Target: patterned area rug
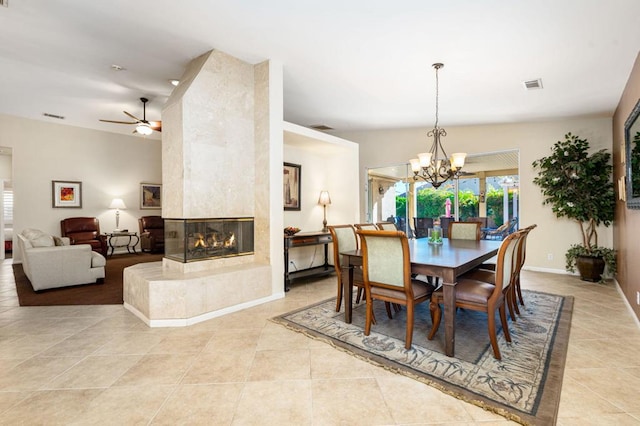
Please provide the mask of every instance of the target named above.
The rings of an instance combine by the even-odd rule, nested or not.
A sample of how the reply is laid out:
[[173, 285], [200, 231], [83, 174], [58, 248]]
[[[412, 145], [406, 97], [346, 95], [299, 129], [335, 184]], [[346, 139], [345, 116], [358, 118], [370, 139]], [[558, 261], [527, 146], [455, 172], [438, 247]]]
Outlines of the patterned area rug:
[[433, 342], [425, 339], [431, 325], [428, 303], [417, 306], [412, 350], [404, 350], [405, 308], [395, 314], [393, 319], [388, 319], [383, 303], [377, 301], [374, 307], [376, 321], [369, 336], [364, 336], [365, 304], [354, 305], [352, 325], [344, 323], [344, 312], [335, 313], [335, 298], [273, 318], [273, 321], [315, 338], [321, 339], [360, 358], [424, 382], [449, 394], [523, 424], [554, 425], [557, 415], [574, 298], [523, 290], [525, 306], [516, 322], [509, 320], [512, 343], [506, 342], [500, 327], [498, 339], [503, 361], [496, 361], [490, 346], [487, 329], [486, 314], [459, 309], [456, 318], [456, 357], [447, 357], [444, 353], [444, 320]]

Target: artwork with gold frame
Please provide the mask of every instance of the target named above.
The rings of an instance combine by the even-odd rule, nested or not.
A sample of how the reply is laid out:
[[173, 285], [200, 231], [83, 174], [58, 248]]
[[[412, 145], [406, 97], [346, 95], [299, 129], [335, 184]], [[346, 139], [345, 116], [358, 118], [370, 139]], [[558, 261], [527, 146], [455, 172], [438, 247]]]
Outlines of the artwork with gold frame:
[[140, 183], [140, 209], [162, 209], [162, 184], [144, 183]]
[[54, 180], [52, 183], [52, 208], [82, 208], [82, 182], [78, 181], [58, 181]]

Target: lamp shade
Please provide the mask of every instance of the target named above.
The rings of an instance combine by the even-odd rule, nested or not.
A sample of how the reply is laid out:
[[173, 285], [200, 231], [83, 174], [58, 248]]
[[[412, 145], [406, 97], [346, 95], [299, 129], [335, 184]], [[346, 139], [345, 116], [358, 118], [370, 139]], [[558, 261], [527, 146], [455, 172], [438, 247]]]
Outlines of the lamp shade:
[[121, 198], [114, 198], [110, 204], [109, 207], [111, 209], [126, 209], [126, 205], [125, 204]]
[[331, 204], [331, 201], [330, 196], [328, 191], [321, 191], [318, 201], [318, 204], [323, 205], [327, 205]]

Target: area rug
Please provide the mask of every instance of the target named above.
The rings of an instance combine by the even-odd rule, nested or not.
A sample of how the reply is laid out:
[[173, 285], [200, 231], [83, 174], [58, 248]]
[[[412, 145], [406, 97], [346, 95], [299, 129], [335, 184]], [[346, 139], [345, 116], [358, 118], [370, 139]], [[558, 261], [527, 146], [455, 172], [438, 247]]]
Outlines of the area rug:
[[163, 254], [154, 254], [143, 253], [139, 254], [130, 254], [116, 255], [107, 258], [104, 283], [83, 285], [44, 290], [36, 293], [25, 274], [21, 264], [12, 264], [17, 292], [20, 306], [83, 305], [114, 304], [123, 304], [123, 268], [140, 263], [158, 261], [162, 260]]
[[500, 327], [498, 339], [503, 361], [495, 360], [488, 338], [486, 314], [459, 309], [456, 316], [456, 357], [444, 356], [444, 322], [432, 342], [425, 339], [431, 325], [428, 303], [420, 304], [416, 309], [413, 342], [411, 350], [404, 349], [405, 308], [395, 314], [393, 319], [388, 319], [383, 303], [374, 304], [376, 321], [369, 336], [364, 336], [365, 305], [361, 304], [354, 307], [352, 324], [344, 323], [344, 312], [335, 313], [335, 298], [282, 315], [271, 320], [304, 334], [327, 342], [357, 357], [428, 384], [446, 393], [523, 424], [540, 425], [552, 425], [556, 422], [574, 298], [523, 290], [523, 296], [526, 304], [516, 322], [509, 320], [512, 343], [507, 343]]

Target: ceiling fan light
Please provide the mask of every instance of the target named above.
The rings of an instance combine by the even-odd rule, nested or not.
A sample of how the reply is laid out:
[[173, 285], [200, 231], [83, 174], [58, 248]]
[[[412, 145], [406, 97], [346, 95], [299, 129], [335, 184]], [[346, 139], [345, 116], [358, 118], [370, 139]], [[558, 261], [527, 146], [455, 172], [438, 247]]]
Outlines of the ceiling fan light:
[[147, 135], [151, 135], [153, 131], [151, 127], [148, 124], [144, 123], [139, 123], [136, 128], [136, 132], [146, 136]]

